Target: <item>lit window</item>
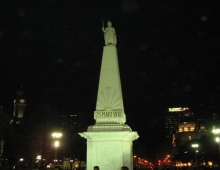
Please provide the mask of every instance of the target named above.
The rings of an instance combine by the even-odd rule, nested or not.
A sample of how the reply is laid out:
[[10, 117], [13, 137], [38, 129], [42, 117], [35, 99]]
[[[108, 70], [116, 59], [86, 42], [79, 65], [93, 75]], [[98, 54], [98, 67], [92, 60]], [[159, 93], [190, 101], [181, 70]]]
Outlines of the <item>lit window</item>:
[[188, 131], [190, 131], [190, 127], [188, 127]]

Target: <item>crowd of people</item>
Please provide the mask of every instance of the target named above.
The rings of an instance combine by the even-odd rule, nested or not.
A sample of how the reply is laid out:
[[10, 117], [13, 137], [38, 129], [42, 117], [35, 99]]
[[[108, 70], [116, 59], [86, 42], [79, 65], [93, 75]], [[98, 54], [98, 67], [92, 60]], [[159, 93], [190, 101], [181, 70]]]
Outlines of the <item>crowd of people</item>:
[[[130, 169], [126, 166], [122, 166], [121, 169], [122, 170], [128, 170]], [[100, 166], [95, 166], [94, 165], [93, 170], [100, 170], [99, 167]]]

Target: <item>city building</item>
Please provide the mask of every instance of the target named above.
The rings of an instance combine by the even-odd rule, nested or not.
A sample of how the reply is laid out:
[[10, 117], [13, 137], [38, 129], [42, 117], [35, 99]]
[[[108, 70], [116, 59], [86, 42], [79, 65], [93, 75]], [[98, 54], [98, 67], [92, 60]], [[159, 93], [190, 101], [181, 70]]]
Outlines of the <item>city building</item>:
[[174, 147], [178, 147], [181, 146], [188, 141], [196, 139], [200, 139], [202, 137], [200, 136], [207, 135], [208, 133], [208, 128], [205, 119], [197, 119], [197, 120], [193, 122], [194, 121], [189, 122], [191, 121], [185, 122], [187, 121], [183, 121], [178, 124], [178, 128], [176, 133], [174, 134], [173, 135], [173, 139], [172, 143]]
[[73, 114], [69, 114], [61, 115], [61, 128], [64, 132], [65, 131], [69, 138], [75, 138], [79, 137], [79, 132], [83, 132], [87, 127], [87, 124], [83, 113], [77, 113]]
[[25, 94], [23, 90], [21, 89], [19, 90], [17, 90], [16, 93], [16, 98], [14, 99], [14, 103], [13, 118], [11, 123], [14, 122], [12, 123], [18, 124], [22, 124], [23, 122], [24, 114], [27, 103], [25, 96]]
[[61, 151], [66, 158], [68, 158], [70, 157], [79, 159], [81, 161], [86, 160], [86, 146], [85, 139], [81, 138], [79, 134], [78, 133], [85, 131], [87, 128], [88, 124], [86, 116], [86, 114], [81, 112], [76, 112], [78, 113], [70, 113], [62, 114], [61, 117], [61, 130], [63, 134], [62, 141]]
[[[8, 121], [8, 127], [6, 133], [8, 135], [4, 135], [4, 139], [0, 139], [0, 157], [3, 157], [2, 162], [3, 166], [14, 166], [16, 161], [20, 155], [24, 156], [27, 152], [25, 149], [26, 145], [24, 135], [25, 137], [25, 130], [24, 121], [25, 109], [27, 104], [24, 92], [21, 86], [20, 89], [16, 91], [16, 96], [14, 100], [15, 101], [11, 101], [11, 105], [13, 102], [13, 112], [10, 113], [13, 113], [12, 118], [9, 114]], [[1, 106], [0, 108], [0, 112], [3, 112], [3, 107]]]
[[177, 107], [173, 108], [168, 108], [168, 111], [166, 115], [165, 116], [165, 128], [166, 138], [172, 139], [173, 138], [173, 134], [175, 134], [177, 130], [178, 126], [178, 124], [183, 120], [181, 119], [186, 118], [192, 119], [194, 118], [194, 114], [195, 113], [191, 112], [190, 108], [186, 107]]
[[212, 120], [215, 121], [216, 121], [220, 120], [220, 111], [219, 107], [216, 103], [211, 101], [210, 103], [209, 101], [209, 111], [208, 109], [209, 115], [213, 116], [212, 117]]

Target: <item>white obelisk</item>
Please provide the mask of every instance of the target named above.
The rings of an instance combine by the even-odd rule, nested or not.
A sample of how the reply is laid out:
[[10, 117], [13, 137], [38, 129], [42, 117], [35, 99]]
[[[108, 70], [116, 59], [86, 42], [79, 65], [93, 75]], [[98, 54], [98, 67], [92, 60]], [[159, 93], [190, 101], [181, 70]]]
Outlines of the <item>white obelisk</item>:
[[101, 170], [119, 170], [123, 166], [127, 166], [129, 170], [133, 170], [133, 141], [139, 137], [137, 132], [133, 132], [129, 126], [125, 124], [126, 120], [126, 116], [124, 110], [122, 94], [120, 76], [117, 53], [116, 44], [116, 37], [115, 30], [112, 26], [110, 21], [107, 23], [108, 27], [103, 30], [105, 38], [105, 45], [103, 51], [102, 63], [101, 68], [96, 109], [94, 113], [94, 119], [96, 120], [96, 124], [88, 127], [87, 132], [80, 133], [81, 136], [87, 139], [87, 170], [92, 170], [94, 166], [99, 166]]

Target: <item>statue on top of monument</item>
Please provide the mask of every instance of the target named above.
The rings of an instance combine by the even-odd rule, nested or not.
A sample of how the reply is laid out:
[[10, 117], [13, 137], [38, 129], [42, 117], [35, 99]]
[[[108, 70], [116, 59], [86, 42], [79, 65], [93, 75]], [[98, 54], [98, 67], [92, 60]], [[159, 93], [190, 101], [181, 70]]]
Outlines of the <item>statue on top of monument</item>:
[[108, 27], [104, 28], [104, 23], [102, 29], [102, 30], [104, 33], [105, 46], [106, 45], [116, 45], [117, 41], [116, 37], [116, 33], [114, 27], [112, 27], [112, 25], [111, 21], [109, 21], [107, 22], [107, 26]]

